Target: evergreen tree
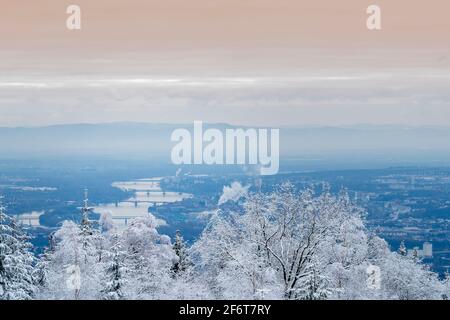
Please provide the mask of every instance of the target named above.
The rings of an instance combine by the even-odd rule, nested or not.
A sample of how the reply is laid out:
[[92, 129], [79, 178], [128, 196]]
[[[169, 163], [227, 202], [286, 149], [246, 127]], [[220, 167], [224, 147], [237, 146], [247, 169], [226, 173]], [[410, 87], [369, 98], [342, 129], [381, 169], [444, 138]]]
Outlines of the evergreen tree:
[[29, 238], [13, 218], [9, 217], [4, 211], [5, 210], [0, 201], [0, 300], [27, 300], [32, 299], [36, 289], [33, 278], [34, 270], [34, 264], [35, 260], [33, 254], [30, 252], [31, 244], [28, 242]]
[[103, 263], [102, 262], [105, 251], [105, 240], [101, 233], [95, 227], [92, 221], [89, 220], [89, 213], [94, 209], [88, 206], [87, 191], [85, 189], [85, 195], [84, 204], [81, 208], [81, 223], [77, 224], [71, 221], [64, 221], [60, 229], [54, 234], [50, 240], [50, 250], [43, 255], [39, 264], [41, 270], [38, 273], [38, 277], [41, 287], [40, 298], [49, 299], [92, 299], [96, 298], [101, 290], [100, 276], [102, 272]]
[[36, 265], [35, 275], [34, 276], [36, 284], [41, 291], [46, 289], [48, 285], [49, 281], [49, 266], [55, 249], [55, 245], [54, 232], [52, 232], [48, 238], [49, 245], [45, 248], [44, 253], [41, 254]]
[[171, 273], [172, 262], [176, 259], [169, 237], [159, 234], [157, 230], [157, 221], [155, 217], [149, 214], [145, 217], [136, 218], [131, 221], [123, 231], [122, 236], [127, 263], [125, 294], [130, 299], [161, 299], [165, 297], [169, 289], [172, 278], [170, 277]]
[[71, 221], [64, 221], [61, 227], [55, 234], [55, 238], [56, 242], [54, 251], [48, 255], [48, 261], [43, 261], [45, 272], [46, 281], [45, 286], [41, 292], [40, 298], [47, 299], [93, 299], [97, 297], [101, 289], [99, 278], [102, 266], [99, 262], [99, 249], [93, 241], [95, 235], [86, 235], [82, 230], [81, 226]]
[[443, 281], [443, 285], [441, 297], [442, 297], [442, 300], [449, 300], [450, 298], [450, 273], [447, 271], [445, 274]]
[[112, 244], [110, 249], [107, 255], [108, 260], [105, 264], [104, 273], [105, 273], [104, 280], [104, 288], [101, 292], [101, 298], [107, 300], [119, 300], [124, 299], [125, 296], [123, 287], [125, 283], [124, 275], [126, 272], [125, 264], [124, 260], [125, 260], [126, 253], [123, 249], [122, 243], [118, 235], [116, 234], [112, 236]]
[[305, 277], [303, 289], [299, 290], [295, 292], [295, 296], [299, 299], [308, 300], [325, 300], [331, 292], [327, 289], [328, 283], [328, 279], [319, 273], [314, 269], [312, 269], [308, 276]]
[[178, 259], [174, 262], [172, 269], [175, 275], [176, 275], [180, 274], [184, 272], [192, 265], [186, 245], [182, 235], [180, 231], [178, 229], [176, 232], [175, 241], [173, 245], [173, 249]]
[[405, 256], [407, 255], [407, 251], [404, 241], [401, 241], [401, 242], [398, 252], [400, 255]]
[[418, 250], [416, 247], [413, 249], [413, 253], [412, 256], [414, 261], [417, 262], [419, 261], [419, 257]]

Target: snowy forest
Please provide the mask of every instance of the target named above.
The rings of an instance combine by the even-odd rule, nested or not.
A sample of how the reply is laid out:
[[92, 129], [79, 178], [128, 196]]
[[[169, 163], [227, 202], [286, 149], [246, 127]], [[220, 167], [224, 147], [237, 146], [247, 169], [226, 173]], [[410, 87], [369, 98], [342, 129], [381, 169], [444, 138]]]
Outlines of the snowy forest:
[[13, 218], [7, 215], [7, 208], [0, 207], [0, 300], [50, 299], [106, 299], [110, 300], [129, 299], [281, 299], [304, 300], [333, 299], [341, 300], [356, 299], [393, 299], [404, 300], [427, 299], [441, 300], [449, 297], [449, 278], [441, 279], [417, 258], [406, 255], [403, 250], [392, 251], [385, 241], [364, 226], [365, 210], [354, 205], [344, 191], [336, 196], [326, 190], [318, 194], [309, 189], [297, 190], [287, 182], [271, 193], [250, 193], [237, 202], [239, 210], [227, 213], [219, 208], [212, 215], [207, 226], [197, 241], [190, 245], [186, 244], [180, 231], [173, 239], [158, 232], [159, 221], [150, 214], [146, 217], [135, 219], [122, 228], [115, 227], [111, 217], [103, 214], [97, 223], [84, 217], [81, 222], [65, 221], [57, 231], [52, 234], [45, 252], [37, 257], [33, 255], [27, 234]]

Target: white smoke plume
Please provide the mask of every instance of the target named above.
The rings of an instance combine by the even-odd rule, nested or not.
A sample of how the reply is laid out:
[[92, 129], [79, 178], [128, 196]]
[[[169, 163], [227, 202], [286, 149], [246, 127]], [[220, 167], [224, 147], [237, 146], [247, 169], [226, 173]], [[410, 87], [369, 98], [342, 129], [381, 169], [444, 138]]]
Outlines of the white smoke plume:
[[223, 192], [218, 202], [218, 205], [224, 204], [228, 201], [237, 201], [241, 198], [247, 195], [248, 193], [249, 186], [243, 186], [238, 182], [236, 181], [231, 183], [231, 186], [224, 186], [223, 188]]

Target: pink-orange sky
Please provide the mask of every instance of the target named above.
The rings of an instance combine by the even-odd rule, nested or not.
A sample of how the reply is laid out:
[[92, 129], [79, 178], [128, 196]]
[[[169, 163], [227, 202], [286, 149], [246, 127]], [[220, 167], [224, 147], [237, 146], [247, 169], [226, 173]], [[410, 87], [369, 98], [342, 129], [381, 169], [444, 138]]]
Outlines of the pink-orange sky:
[[[0, 0], [0, 125], [38, 125], [70, 122], [141, 121], [184, 122], [195, 118], [207, 121], [288, 125], [373, 123], [393, 123], [446, 125], [450, 118], [448, 90], [450, 73], [450, 0], [415, 1], [407, 0], [313, 0], [94, 0], [67, 1], [63, 0]], [[372, 4], [380, 5], [382, 12], [382, 31], [369, 31], [366, 27], [366, 8]], [[82, 12], [82, 29], [77, 31], [66, 30], [66, 7], [71, 4], [80, 5]]]

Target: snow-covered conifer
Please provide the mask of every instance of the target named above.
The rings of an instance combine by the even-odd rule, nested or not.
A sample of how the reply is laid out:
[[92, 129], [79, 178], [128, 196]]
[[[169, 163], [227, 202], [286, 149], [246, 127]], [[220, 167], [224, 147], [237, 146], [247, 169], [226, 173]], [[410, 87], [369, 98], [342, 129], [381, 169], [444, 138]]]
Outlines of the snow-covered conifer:
[[176, 276], [185, 272], [192, 264], [192, 262], [189, 256], [188, 250], [186, 246], [186, 244], [180, 231], [178, 229], [176, 232], [175, 240], [173, 245], [173, 249], [177, 257], [177, 258], [172, 267], [172, 270]]
[[35, 258], [30, 251], [31, 246], [28, 242], [29, 238], [16, 221], [5, 213], [5, 209], [0, 201], [0, 300], [25, 300], [32, 299], [36, 289], [33, 277], [34, 271]]
[[124, 251], [122, 241], [119, 235], [117, 233], [111, 236], [111, 245], [106, 255], [104, 265], [104, 275], [102, 280], [103, 284], [103, 289], [101, 290], [100, 297], [106, 300], [120, 300], [125, 299], [124, 289], [125, 281], [126, 283], [125, 276], [126, 271], [125, 262], [126, 252]]

